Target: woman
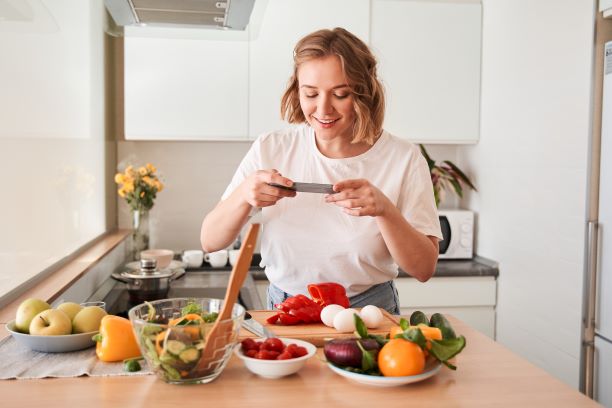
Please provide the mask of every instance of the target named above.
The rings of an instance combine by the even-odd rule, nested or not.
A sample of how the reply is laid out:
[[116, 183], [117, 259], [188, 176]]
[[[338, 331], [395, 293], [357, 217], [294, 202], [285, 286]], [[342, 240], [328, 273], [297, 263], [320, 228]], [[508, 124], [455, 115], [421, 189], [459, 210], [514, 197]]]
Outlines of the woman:
[[[399, 267], [420, 281], [427, 281], [434, 274], [438, 253], [438, 240], [441, 235], [428, 166], [416, 146], [383, 130], [384, 100], [383, 88], [376, 75], [376, 60], [366, 45], [351, 33], [341, 28], [314, 32], [300, 40], [294, 50], [294, 71], [281, 102], [281, 115], [289, 122], [300, 126], [262, 135], [256, 140], [238, 168], [220, 203], [204, 218], [200, 240], [205, 251], [223, 249], [233, 241], [254, 211], [262, 209], [261, 254], [270, 286], [268, 290], [268, 308], [298, 293], [307, 294], [307, 284], [332, 281], [345, 286], [353, 308], [373, 304], [396, 314], [400, 312], [397, 291], [393, 283]], [[269, 185], [275, 183], [290, 187], [294, 181], [333, 184], [334, 194], [300, 193]]]

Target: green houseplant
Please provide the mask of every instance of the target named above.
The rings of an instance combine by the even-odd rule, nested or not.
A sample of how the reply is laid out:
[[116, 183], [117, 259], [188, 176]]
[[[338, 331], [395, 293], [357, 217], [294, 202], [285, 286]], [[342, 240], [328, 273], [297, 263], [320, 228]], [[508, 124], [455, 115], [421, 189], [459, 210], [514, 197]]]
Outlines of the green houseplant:
[[451, 161], [445, 160], [439, 165], [430, 156], [423, 145], [419, 145], [420, 149], [428, 164], [431, 176], [436, 204], [438, 207], [446, 190], [454, 191], [461, 199], [463, 196], [463, 189], [465, 185], [477, 192], [477, 189], [466, 175], [453, 163]]

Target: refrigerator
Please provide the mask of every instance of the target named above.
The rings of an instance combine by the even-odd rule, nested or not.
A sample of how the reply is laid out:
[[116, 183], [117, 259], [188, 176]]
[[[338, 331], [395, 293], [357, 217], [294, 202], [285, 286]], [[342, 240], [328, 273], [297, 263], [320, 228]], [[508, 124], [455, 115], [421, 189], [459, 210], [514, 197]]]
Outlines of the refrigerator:
[[[601, 111], [601, 137], [599, 141], [593, 140], [591, 148], [599, 152], [599, 161], [598, 184], [593, 176], [590, 184], [592, 188], [597, 190], [594, 195], [597, 204], [588, 224], [586, 256], [587, 264], [585, 278], [585, 305], [583, 311], [583, 344], [581, 360], [582, 371], [581, 376], [581, 387], [583, 391], [606, 407], [612, 408], [612, 41], [605, 43], [602, 74], [603, 74]], [[596, 156], [591, 153], [591, 160], [597, 160]]]

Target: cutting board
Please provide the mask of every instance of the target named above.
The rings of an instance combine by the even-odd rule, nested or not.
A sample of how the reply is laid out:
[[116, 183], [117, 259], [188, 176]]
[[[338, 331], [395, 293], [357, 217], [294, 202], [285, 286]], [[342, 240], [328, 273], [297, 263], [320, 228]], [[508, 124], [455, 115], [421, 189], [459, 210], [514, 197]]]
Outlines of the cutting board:
[[[354, 333], [341, 333], [337, 331], [332, 327], [327, 327], [323, 323], [311, 324], [301, 324], [289, 326], [274, 324], [270, 324], [266, 322], [267, 318], [277, 313], [277, 311], [267, 310], [249, 310], [248, 313], [257, 321], [272, 332], [276, 336], [303, 340], [311, 343], [320, 348], [330, 339], [355, 337]], [[381, 309], [384, 317], [383, 323], [377, 329], [368, 329], [368, 333], [381, 335], [385, 336], [389, 333], [391, 328], [399, 324], [399, 316], [394, 316]], [[240, 331], [240, 340], [249, 337], [254, 338], [259, 337], [243, 327]]]

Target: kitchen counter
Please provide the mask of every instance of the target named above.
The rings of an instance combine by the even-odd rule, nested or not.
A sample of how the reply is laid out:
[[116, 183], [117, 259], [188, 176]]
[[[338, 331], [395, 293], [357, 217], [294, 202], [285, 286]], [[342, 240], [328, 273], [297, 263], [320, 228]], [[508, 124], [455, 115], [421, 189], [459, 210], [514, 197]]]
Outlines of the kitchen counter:
[[293, 407], [306, 406], [315, 407], [328, 406], [353, 408], [357, 406], [404, 406], [426, 407], [555, 406], [589, 407], [598, 405], [580, 393], [458, 320], [449, 317], [456, 330], [467, 338], [467, 346], [457, 359], [458, 370], [454, 372], [443, 367], [439, 373], [429, 380], [399, 387], [383, 389], [354, 383], [333, 373], [317, 358], [312, 358], [302, 370], [295, 375], [276, 380], [262, 379], [250, 373], [239, 359], [234, 356], [220, 377], [212, 383], [204, 385], [179, 386], [166, 384], [153, 375], [137, 377], [84, 377], [65, 379], [22, 380], [0, 381], [0, 395], [3, 395], [3, 406], [135, 406], [139, 407], [200, 406], [208, 404], [218, 407]]
[[[489, 276], [498, 277], [499, 273], [498, 263], [492, 260], [478, 256], [473, 257], [475, 258], [464, 260], [458, 260], [444, 259], [438, 260], [434, 277], [446, 277], [461, 276], [465, 277], [470, 276]], [[398, 277], [411, 277], [400, 269], [400, 273]]]
[[[434, 277], [456, 277], [485, 276], [491, 276], [496, 277], [500, 274], [497, 262], [491, 260], [480, 256], [475, 256], [473, 259], [461, 260], [442, 259], [438, 261]], [[265, 273], [263, 268], [258, 265], [261, 258], [259, 254], [255, 254], [250, 271], [250, 273], [254, 280], [267, 280]], [[205, 265], [200, 268], [195, 268], [198, 270], [223, 271], [231, 271], [231, 266], [215, 268]], [[399, 268], [398, 278], [413, 278]]]

